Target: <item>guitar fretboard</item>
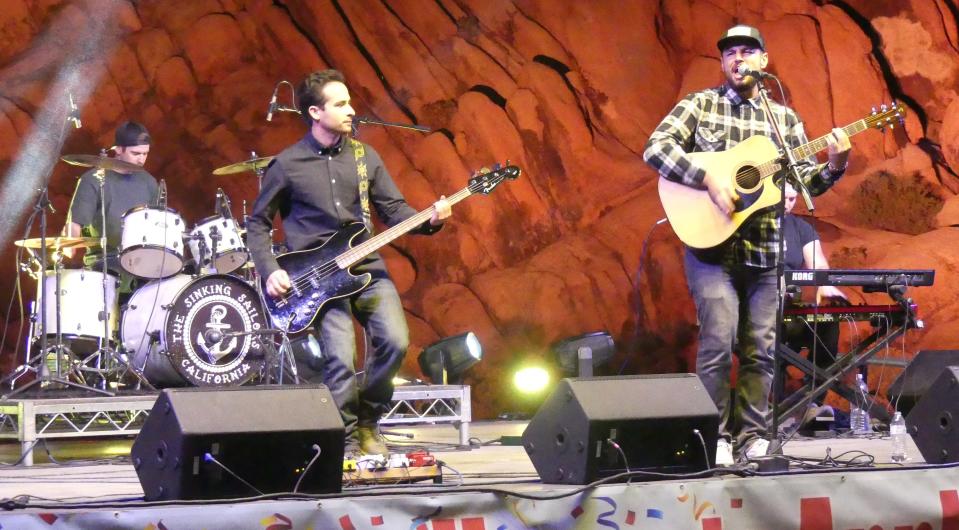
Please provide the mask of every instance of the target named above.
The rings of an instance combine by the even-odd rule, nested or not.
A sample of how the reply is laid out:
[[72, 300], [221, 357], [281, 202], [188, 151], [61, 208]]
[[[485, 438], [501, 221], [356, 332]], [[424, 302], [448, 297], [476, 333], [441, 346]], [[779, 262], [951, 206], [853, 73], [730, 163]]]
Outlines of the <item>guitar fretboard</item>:
[[[431, 206], [377, 235], [337, 256], [335, 260], [340, 269], [345, 269], [353, 265], [372, 253], [415, 228], [430, 219], [433, 213], [433, 207]], [[451, 206], [470, 196], [473, 192], [467, 187], [446, 198]]]
[[[798, 147], [791, 151], [796, 160], [801, 160], [811, 156], [826, 148], [828, 144], [827, 138], [830, 136], [827, 134]], [[854, 135], [862, 132], [868, 129], [867, 121], [863, 119], [846, 126], [841, 129], [850, 137]]]
[[[827, 134], [813, 140], [795, 148], [791, 152], [795, 160], [803, 160], [819, 152], [827, 147], [829, 134]], [[755, 166], [760, 173], [761, 178], [766, 178], [775, 174], [781, 170], [782, 166], [777, 158]], [[862, 119], [841, 128], [850, 137], [869, 129], [870, 125], [866, 119]]]

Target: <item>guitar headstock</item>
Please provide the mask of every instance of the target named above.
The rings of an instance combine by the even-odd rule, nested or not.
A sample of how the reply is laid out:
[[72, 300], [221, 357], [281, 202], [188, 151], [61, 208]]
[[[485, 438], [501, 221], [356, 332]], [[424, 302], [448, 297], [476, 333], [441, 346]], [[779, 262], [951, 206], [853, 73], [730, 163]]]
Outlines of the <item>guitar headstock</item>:
[[476, 174], [469, 181], [469, 189], [471, 193], [477, 193], [488, 194], [505, 180], [515, 180], [522, 173], [519, 167], [514, 165], [510, 165], [507, 159], [505, 168], [497, 163], [492, 170], [485, 168]]
[[904, 126], [906, 110], [900, 103], [894, 101], [889, 106], [882, 104], [877, 110], [876, 106], [872, 108], [872, 113], [866, 120], [868, 127], [875, 127], [881, 131], [887, 126], [893, 130], [895, 126], [895, 122], [899, 122], [900, 126]]

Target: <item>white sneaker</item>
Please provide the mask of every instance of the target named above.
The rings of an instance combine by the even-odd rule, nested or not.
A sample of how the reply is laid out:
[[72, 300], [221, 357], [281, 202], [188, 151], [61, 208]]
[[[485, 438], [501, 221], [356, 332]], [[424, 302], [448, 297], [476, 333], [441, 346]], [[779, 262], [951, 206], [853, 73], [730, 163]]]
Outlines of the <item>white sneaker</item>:
[[769, 440], [762, 438], [755, 438], [747, 447], [745, 453], [744, 452], [746, 460], [751, 460], [760, 457], [766, 456], [770, 444]]
[[721, 467], [732, 466], [734, 463], [733, 457], [732, 444], [724, 438], [720, 438], [717, 442], [717, 446], [715, 460], [715, 466]]

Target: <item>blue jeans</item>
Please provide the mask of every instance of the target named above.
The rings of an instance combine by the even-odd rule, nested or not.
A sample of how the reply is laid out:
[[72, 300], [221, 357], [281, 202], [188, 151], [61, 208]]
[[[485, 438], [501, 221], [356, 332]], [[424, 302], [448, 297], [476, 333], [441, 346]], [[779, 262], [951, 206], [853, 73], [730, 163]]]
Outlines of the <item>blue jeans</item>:
[[[324, 380], [340, 410], [348, 435], [352, 435], [357, 426], [373, 427], [389, 409], [394, 389], [393, 379], [400, 367], [409, 344], [409, 333], [402, 305], [395, 286], [389, 278], [380, 275], [364, 290], [353, 296], [328, 302], [319, 315], [315, 325], [324, 361]], [[353, 317], [364, 327], [366, 335], [366, 359], [362, 381], [358, 383], [355, 367], [356, 345]]]
[[[696, 305], [699, 324], [699, 340], [696, 363], [696, 371], [720, 412], [720, 435], [741, 445], [754, 438], [766, 436], [769, 413], [769, 398], [773, 376], [773, 363], [777, 301], [777, 278], [775, 269], [760, 269], [748, 267], [727, 267], [702, 261], [687, 248], [685, 255], [685, 268], [688, 285]], [[737, 352], [739, 364], [734, 402], [730, 403], [730, 377], [733, 351]]]

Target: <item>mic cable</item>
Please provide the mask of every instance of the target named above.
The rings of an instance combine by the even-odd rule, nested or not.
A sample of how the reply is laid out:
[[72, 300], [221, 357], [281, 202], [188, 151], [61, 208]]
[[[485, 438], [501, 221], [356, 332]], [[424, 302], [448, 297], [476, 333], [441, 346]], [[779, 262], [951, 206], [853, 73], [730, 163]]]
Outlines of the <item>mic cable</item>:
[[627, 473], [632, 473], [625, 453], [622, 449], [618, 443], [610, 438], [606, 438], [606, 443], [618, 451], [623, 460], [624, 466]]
[[294, 487], [293, 493], [297, 493], [302, 482], [305, 477], [317, 460], [321, 454], [322, 450], [318, 444], [313, 444], [312, 448], [316, 453], [301, 474]]
[[265, 494], [235, 473], [215, 458], [208, 452], [204, 454], [204, 461], [214, 463], [220, 467], [232, 476], [258, 494], [258, 495], [262, 496]]

